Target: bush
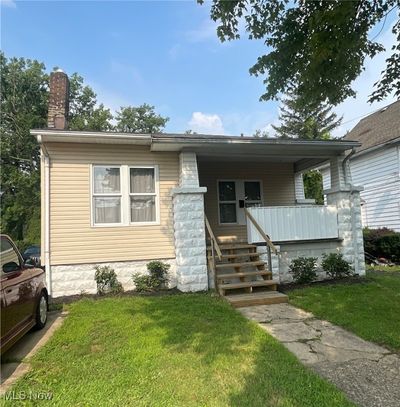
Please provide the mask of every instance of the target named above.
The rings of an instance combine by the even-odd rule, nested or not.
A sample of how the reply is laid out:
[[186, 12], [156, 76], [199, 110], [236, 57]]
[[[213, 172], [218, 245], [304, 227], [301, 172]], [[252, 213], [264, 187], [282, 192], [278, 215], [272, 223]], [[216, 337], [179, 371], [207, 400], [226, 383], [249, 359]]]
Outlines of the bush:
[[317, 258], [311, 257], [299, 257], [299, 258], [292, 260], [289, 267], [289, 271], [293, 276], [295, 282], [302, 283], [308, 283], [316, 279], [317, 276], [316, 271], [316, 266]]
[[101, 295], [109, 293], [110, 294], [117, 294], [123, 292], [123, 288], [121, 283], [117, 279], [116, 273], [111, 267], [107, 266], [95, 266], [95, 280], [97, 284], [97, 292]]
[[390, 229], [386, 228], [374, 229], [364, 228], [363, 232], [364, 238], [364, 246], [365, 252], [373, 256], [378, 258], [383, 257], [399, 264], [400, 260], [400, 234]]
[[342, 254], [334, 253], [333, 253], [323, 255], [323, 260], [321, 264], [324, 271], [326, 271], [327, 275], [334, 279], [349, 276], [353, 274], [350, 263], [344, 259]]
[[134, 283], [137, 291], [141, 292], [146, 291], [151, 291], [160, 289], [165, 287], [165, 286], [168, 281], [167, 274], [170, 268], [169, 264], [158, 261], [152, 261], [147, 264], [147, 267], [149, 274], [145, 275], [138, 273], [134, 273], [132, 277]]

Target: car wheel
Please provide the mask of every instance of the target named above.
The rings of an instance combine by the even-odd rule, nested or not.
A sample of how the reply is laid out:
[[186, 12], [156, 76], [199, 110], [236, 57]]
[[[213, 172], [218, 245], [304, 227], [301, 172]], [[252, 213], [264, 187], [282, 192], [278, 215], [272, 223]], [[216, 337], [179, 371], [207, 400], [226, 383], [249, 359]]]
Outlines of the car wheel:
[[35, 329], [42, 329], [46, 324], [47, 320], [48, 300], [46, 295], [43, 291], [40, 296], [36, 311], [36, 322]]

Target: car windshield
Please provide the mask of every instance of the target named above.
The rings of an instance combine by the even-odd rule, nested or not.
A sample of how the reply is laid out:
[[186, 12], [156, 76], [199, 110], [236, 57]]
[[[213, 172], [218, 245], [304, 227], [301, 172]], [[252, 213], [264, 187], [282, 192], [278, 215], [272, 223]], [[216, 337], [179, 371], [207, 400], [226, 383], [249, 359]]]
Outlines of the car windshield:
[[25, 255], [40, 254], [40, 248], [37, 246], [31, 246], [27, 248], [24, 252]]

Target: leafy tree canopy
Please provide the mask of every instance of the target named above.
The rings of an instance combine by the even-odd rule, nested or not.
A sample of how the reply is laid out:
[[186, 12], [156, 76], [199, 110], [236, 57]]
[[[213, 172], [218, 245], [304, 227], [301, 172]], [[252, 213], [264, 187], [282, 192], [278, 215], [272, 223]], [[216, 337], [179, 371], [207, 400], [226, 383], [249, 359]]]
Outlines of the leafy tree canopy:
[[[267, 54], [260, 56], [249, 72], [254, 75], [268, 75], [264, 82], [267, 89], [260, 99], [267, 100], [277, 98], [280, 93], [287, 93], [293, 80], [297, 83], [297, 90], [307, 101], [326, 102], [335, 106], [349, 96], [356, 96], [351, 84], [362, 72], [365, 58], [372, 57], [384, 50], [383, 46], [373, 39], [368, 39], [368, 31], [384, 18], [383, 25], [389, 13], [399, 7], [400, 0], [349, 1], [335, 0], [330, 1], [290, 0], [243, 0], [235, 1], [213, 0], [211, 11], [211, 18], [219, 23], [217, 33], [221, 41], [239, 39], [239, 22], [244, 21], [246, 30], [250, 39], [263, 39], [267, 47]], [[400, 20], [393, 26], [393, 32], [397, 38], [397, 43], [392, 48], [392, 55], [386, 61], [386, 68], [381, 77], [375, 84], [375, 90], [370, 97], [370, 101], [381, 100], [394, 91], [397, 98], [400, 98]], [[202, 4], [204, 0], [197, 0]]]
[[130, 106], [121, 108], [116, 114], [116, 130], [123, 132], [144, 133], [158, 133], [162, 131], [169, 119], [170, 118], [165, 118], [155, 113], [154, 107], [145, 103], [137, 107]]

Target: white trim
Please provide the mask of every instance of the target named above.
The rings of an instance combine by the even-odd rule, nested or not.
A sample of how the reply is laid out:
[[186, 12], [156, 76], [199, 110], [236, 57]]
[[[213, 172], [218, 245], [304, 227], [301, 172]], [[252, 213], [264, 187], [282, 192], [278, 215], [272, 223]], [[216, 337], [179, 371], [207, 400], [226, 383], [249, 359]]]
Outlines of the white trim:
[[[243, 201], [250, 203], [256, 203], [260, 202], [261, 205], [263, 205], [264, 199], [263, 191], [264, 191], [263, 187], [263, 183], [261, 179], [217, 179], [217, 200], [218, 222], [219, 226], [243, 226], [247, 223], [240, 223], [240, 214], [239, 210], [243, 208], [239, 208], [239, 200], [241, 200], [239, 195], [244, 195], [244, 188], [245, 182], [258, 182], [260, 186], [260, 195], [261, 201], [255, 200]], [[220, 201], [219, 196], [219, 182], [235, 182], [235, 191], [236, 201]], [[222, 223], [220, 217], [220, 204], [222, 203], [232, 204], [235, 203], [236, 205], [236, 218], [237, 222], [233, 223]], [[238, 183], [241, 183], [240, 188], [238, 188]], [[238, 196], [238, 191], [240, 193]]]
[[[160, 225], [160, 195], [159, 174], [159, 165], [147, 165], [149, 166], [143, 165], [128, 165], [128, 182], [129, 214], [129, 224], [133, 226]], [[155, 196], [156, 216], [155, 221], [143, 222], [132, 222], [130, 214], [130, 196]], [[149, 168], [154, 169], [154, 178], [155, 182], [154, 193], [130, 193], [130, 168]]]
[[[90, 169], [90, 196], [91, 206], [90, 210], [91, 214], [91, 227], [119, 227], [125, 225], [124, 220], [123, 197], [123, 188], [122, 165], [116, 164], [98, 164], [92, 163]], [[108, 197], [113, 198], [115, 197], [120, 198], [120, 216], [121, 222], [115, 223], [95, 223], [94, 201], [96, 197]], [[95, 167], [106, 168], [119, 168], [120, 176], [120, 191], [117, 193], [94, 193], [94, 182], [93, 173]]]
[[[111, 164], [102, 164], [92, 163], [90, 166], [90, 224], [91, 228], [126, 227], [155, 226], [160, 225], [160, 193], [159, 170], [159, 165], [133, 165]], [[94, 215], [94, 198], [103, 196], [104, 197], [120, 197], [121, 201], [121, 223], [95, 223]], [[155, 196], [156, 203], [156, 220], [149, 222], [131, 222], [130, 215], [130, 195], [144, 196], [147, 195]], [[94, 193], [93, 171], [94, 167], [116, 168], [120, 168], [120, 193]], [[154, 169], [155, 177], [155, 193], [130, 193], [130, 168], [150, 168]]]

